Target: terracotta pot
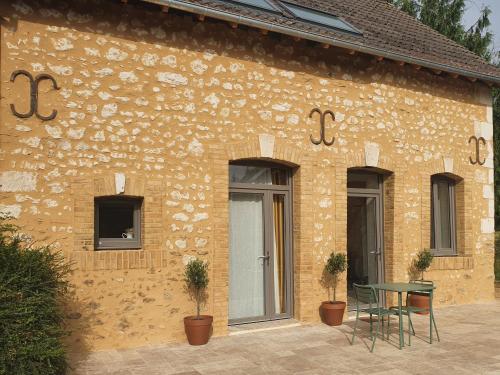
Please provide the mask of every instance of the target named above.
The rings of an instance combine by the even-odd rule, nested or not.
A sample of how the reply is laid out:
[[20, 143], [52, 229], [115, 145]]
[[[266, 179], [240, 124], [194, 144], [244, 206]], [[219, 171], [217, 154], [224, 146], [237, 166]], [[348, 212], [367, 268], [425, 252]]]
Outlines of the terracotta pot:
[[338, 326], [342, 324], [343, 320], [344, 313], [346, 306], [346, 302], [336, 301], [324, 301], [321, 305], [321, 313], [322, 321], [326, 324], [332, 326]]
[[420, 308], [427, 309], [427, 311], [420, 312], [416, 312], [416, 314], [423, 315], [427, 315], [429, 314], [430, 302], [429, 296], [427, 295], [413, 294], [413, 293], [409, 295], [408, 304], [411, 306]]
[[209, 340], [212, 331], [212, 327], [213, 317], [208, 315], [200, 315], [199, 319], [195, 316], [189, 316], [184, 318], [184, 323], [185, 331], [189, 344], [194, 345], [205, 345]]

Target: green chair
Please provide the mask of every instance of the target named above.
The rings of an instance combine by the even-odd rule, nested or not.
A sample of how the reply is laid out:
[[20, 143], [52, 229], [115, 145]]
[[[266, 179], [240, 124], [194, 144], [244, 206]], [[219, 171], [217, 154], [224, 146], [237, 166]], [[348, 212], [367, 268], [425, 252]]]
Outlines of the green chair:
[[[391, 315], [399, 316], [398, 311], [381, 307], [379, 303], [378, 294], [372, 286], [368, 285], [360, 285], [353, 282], [353, 286], [356, 297], [356, 319], [352, 336], [351, 345], [354, 343], [358, 321], [360, 320], [359, 315], [361, 313], [367, 313], [370, 317], [370, 333], [372, 340], [372, 344], [370, 352], [373, 352], [377, 336], [379, 335], [380, 329], [380, 323], [382, 320], [382, 340], [384, 337], [384, 317], [387, 316], [388, 324], [387, 328], [389, 331], [389, 326], [390, 322], [389, 317]], [[373, 336], [373, 315], [377, 315], [377, 327], [376, 334]], [[365, 306], [360, 306], [361, 302]]]
[[[402, 314], [408, 316], [409, 324], [409, 345], [411, 345], [411, 335], [415, 336], [415, 332], [411, 318], [411, 314], [419, 312], [426, 312], [430, 314], [430, 340], [432, 344], [432, 328], [434, 327], [436, 334], [437, 340], [440, 341], [439, 335], [436, 323], [434, 316], [433, 307], [432, 302], [429, 309], [412, 306], [409, 305], [409, 297], [412, 295], [418, 295], [427, 296], [430, 298], [432, 298], [431, 292], [427, 291], [413, 291], [407, 293], [406, 300], [406, 305], [402, 309]], [[410, 284], [411, 283], [426, 285], [434, 285], [432, 281], [424, 280], [410, 280]], [[391, 306], [390, 309], [396, 310], [399, 308], [396, 306]]]

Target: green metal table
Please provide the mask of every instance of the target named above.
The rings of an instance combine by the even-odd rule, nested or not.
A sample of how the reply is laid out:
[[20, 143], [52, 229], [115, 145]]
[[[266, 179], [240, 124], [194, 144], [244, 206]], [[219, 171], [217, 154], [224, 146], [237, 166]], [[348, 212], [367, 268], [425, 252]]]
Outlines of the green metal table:
[[420, 291], [424, 291], [429, 292], [430, 296], [429, 300], [429, 304], [430, 309], [429, 313], [430, 319], [430, 342], [432, 345], [432, 332], [433, 310], [432, 306], [433, 298], [433, 292], [436, 286], [430, 285], [419, 284], [413, 283], [382, 283], [378, 284], [371, 284], [372, 287], [377, 290], [383, 291], [398, 292], [398, 302], [399, 324], [399, 347], [401, 350], [404, 345], [404, 341], [402, 313], [402, 293], [415, 292]]

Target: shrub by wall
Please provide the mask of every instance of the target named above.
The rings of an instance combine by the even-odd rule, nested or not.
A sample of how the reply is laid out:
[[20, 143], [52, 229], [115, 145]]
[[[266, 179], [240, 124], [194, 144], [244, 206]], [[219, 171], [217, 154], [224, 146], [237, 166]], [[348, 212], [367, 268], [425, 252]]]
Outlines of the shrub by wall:
[[8, 224], [5, 219], [0, 218], [0, 375], [63, 375], [67, 367], [64, 348], [61, 340], [65, 333], [63, 326], [63, 313], [61, 309], [61, 299], [67, 292], [68, 285], [66, 279], [69, 269], [68, 265], [64, 263], [61, 253], [53, 251], [48, 247], [35, 245], [24, 240], [15, 226]]

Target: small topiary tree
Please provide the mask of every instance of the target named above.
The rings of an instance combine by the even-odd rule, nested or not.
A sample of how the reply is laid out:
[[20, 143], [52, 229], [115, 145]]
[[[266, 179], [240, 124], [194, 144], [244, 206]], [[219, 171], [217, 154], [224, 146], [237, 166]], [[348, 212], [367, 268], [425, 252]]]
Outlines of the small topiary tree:
[[206, 301], [206, 289], [208, 286], [209, 281], [208, 274], [208, 263], [198, 259], [193, 259], [186, 265], [185, 270], [185, 278], [186, 288], [193, 299], [196, 301], [197, 311], [196, 319], [200, 319], [200, 313], [202, 304]]
[[431, 264], [433, 259], [433, 255], [429, 249], [425, 249], [420, 252], [417, 255], [413, 262], [413, 269], [419, 274], [420, 278], [420, 280], [423, 280], [424, 275], [423, 277], [425, 271], [429, 268]]
[[336, 253], [332, 252], [329, 257], [325, 265], [323, 276], [323, 283], [327, 288], [330, 297], [330, 289], [333, 289], [333, 298], [332, 302], [336, 301], [336, 289], [338, 281], [338, 276], [347, 269], [347, 257], [345, 253]]

